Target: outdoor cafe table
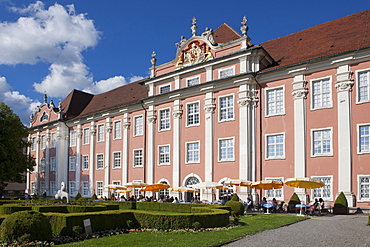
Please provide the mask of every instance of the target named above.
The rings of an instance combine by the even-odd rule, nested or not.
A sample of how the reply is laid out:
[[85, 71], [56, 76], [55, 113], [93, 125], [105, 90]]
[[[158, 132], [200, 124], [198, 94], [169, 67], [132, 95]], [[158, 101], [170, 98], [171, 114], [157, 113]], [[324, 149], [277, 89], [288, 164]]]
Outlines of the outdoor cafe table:
[[264, 214], [270, 214], [269, 209], [273, 207], [273, 204], [269, 203], [265, 204], [263, 204], [263, 208], [264, 206], [267, 210], [268, 211]]
[[297, 204], [296, 203], [295, 207], [300, 209], [300, 213], [296, 215], [301, 216], [305, 216], [305, 214], [303, 214], [304, 207], [305, 208], [307, 208], [311, 206], [312, 205]]

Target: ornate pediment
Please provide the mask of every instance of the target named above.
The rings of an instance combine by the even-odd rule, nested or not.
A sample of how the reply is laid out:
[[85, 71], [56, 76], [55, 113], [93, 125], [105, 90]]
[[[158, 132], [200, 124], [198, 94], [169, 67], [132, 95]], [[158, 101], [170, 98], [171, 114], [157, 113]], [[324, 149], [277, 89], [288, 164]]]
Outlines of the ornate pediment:
[[206, 43], [198, 41], [191, 42], [185, 49], [184, 48], [178, 57], [176, 63], [176, 67], [179, 68], [190, 66], [198, 63], [206, 61], [213, 58], [213, 54], [210, 50], [210, 48]]

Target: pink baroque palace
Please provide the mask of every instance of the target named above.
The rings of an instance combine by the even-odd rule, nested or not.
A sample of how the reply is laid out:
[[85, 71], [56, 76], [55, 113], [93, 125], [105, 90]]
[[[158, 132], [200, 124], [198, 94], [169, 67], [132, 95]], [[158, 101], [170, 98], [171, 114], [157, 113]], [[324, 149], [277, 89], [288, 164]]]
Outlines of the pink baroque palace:
[[[255, 190], [248, 187], [231, 186], [220, 189], [200, 189], [199, 200], [215, 200], [226, 194], [237, 193], [243, 201], [248, 195], [256, 200], [262, 196], [287, 202], [295, 191], [302, 200], [320, 198], [332, 205], [340, 192], [344, 192], [350, 207], [370, 207], [370, 9], [259, 44], [252, 44], [248, 32], [247, 19], [243, 17], [239, 33], [225, 23], [214, 30], [208, 28], [198, 35], [195, 17], [192, 21], [190, 37], [181, 36], [173, 61], [157, 65], [154, 51], [151, 58], [150, 76], [140, 81], [128, 84], [95, 96], [75, 89], [57, 106], [45, 96], [44, 101], [32, 115], [29, 139], [32, 143], [29, 151], [37, 161], [36, 169], [27, 175], [27, 193], [45, 193], [49, 196], [54, 196], [63, 181], [71, 197], [79, 193], [84, 197], [91, 197], [94, 193], [99, 197], [108, 197], [113, 191], [107, 185], [123, 185], [135, 181], [149, 184], [164, 183], [172, 187], [189, 186], [202, 182], [216, 182], [222, 184], [229, 179], [239, 179], [251, 181], [268, 180], [285, 180], [289, 178], [313, 178], [323, 181], [326, 186], [316, 189], [306, 189], [284, 186], [280, 189], [266, 190]], [[189, 201], [193, 193], [163, 190], [154, 194], [158, 197], [169, 195]], [[136, 188], [131, 194], [140, 193]]]

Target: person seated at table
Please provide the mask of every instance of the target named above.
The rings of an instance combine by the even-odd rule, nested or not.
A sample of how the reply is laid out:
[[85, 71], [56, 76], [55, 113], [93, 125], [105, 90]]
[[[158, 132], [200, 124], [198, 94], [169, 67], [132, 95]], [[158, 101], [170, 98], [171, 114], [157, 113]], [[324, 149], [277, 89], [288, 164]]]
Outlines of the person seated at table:
[[313, 215], [316, 209], [319, 204], [318, 200], [319, 199], [315, 198], [314, 202], [311, 203], [309, 208], [307, 210], [309, 211], [306, 213]]
[[275, 213], [276, 213], [278, 204], [276, 198], [273, 198], [272, 201], [273, 207], [272, 208], [272, 212]]
[[251, 198], [249, 197], [248, 196], [245, 202], [245, 211], [247, 212], [252, 210], [253, 206], [253, 202]]
[[260, 207], [263, 211], [264, 212], [266, 213], [267, 212], [267, 208], [263, 205], [267, 204], [266, 196], [265, 198], [264, 196], [260, 203]]
[[320, 213], [318, 214], [321, 215], [321, 213], [324, 207], [324, 200], [321, 198], [319, 198], [319, 202], [317, 208], [316, 206], [316, 210]]

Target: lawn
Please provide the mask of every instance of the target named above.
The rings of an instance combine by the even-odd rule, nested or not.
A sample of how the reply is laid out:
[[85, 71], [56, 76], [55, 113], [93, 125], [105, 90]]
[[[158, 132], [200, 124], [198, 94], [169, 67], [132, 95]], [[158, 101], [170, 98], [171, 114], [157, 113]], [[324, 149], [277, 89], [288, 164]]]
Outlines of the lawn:
[[88, 247], [95, 246], [129, 246], [129, 245], [137, 247], [143, 246], [147, 247], [148, 246], [195, 246], [200, 247], [213, 246], [228, 242], [246, 235], [286, 225], [306, 219], [306, 217], [284, 214], [253, 214], [253, 215], [241, 217], [240, 222], [244, 225], [237, 227], [225, 229], [225, 227], [210, 231], [198, 232], [165, 232], [161, 231], [153, 232], [131, 232], [127, 234], [118, 235], [96, 239], [90, 239], [82, 242], [60, 245], [61, 246], [84, 246]]

